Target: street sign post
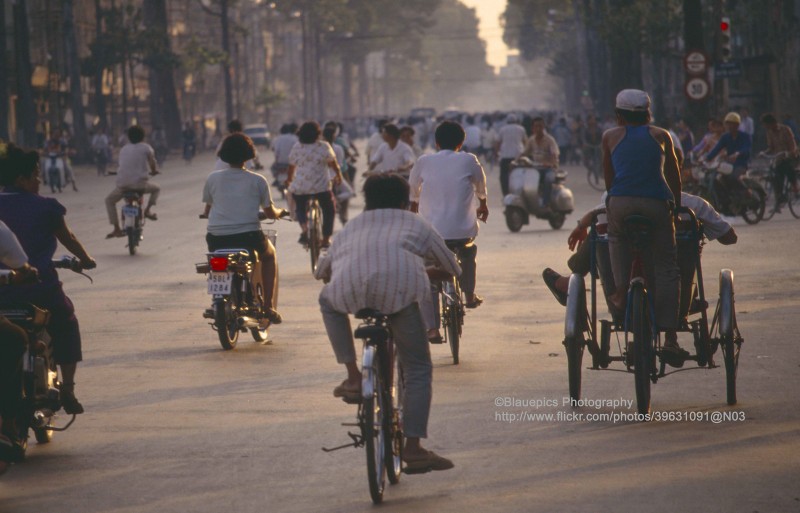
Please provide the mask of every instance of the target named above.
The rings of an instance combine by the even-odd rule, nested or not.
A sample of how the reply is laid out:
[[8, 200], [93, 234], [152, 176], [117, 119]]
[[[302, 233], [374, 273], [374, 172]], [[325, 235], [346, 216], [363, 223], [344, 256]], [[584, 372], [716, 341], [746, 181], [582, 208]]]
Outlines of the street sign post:
[[702, 101], [709, 95], [710, 89], [708, 81], [702, 77], [695, 77], [686, 81], [685, 88], [685, 94], [690, 100], [697, 101]]
[[708, 67], [708, 59], [704, 53], [700, 51], [689, 51], [684, 58], [684, 67], [687, 73], [691, 75], [705, 75]]
[[719, 62], [714, 65], [714, 75], [716, 79], [725, 78], [733, 78], [742, 76], [742, 64], [740, 60], [733, 60], [725, 62]]

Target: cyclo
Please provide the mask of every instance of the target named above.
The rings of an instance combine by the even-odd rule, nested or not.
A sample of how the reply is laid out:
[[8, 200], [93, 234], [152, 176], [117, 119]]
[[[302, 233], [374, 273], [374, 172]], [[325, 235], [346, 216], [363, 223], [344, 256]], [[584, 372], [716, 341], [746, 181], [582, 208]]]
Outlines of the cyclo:
[[[661, 335], [654, 322], [653, 298], [648, 292], [641, 253], [649, 245], [652, 226], [647, 218], [632, 215], [625, 219], [625, 232], [634, 249], [632, 270], [624, 316], [608, 319], [598, 319], [597, 280], [601, 278], [604, 288], [612, 284], [605, 219], [605, 214], [601, 210], [593, 224], [589, 236], [591, 285], [588, 297], [584, 277], [578, 273], [570, 275], [566, 309], [564, 346], [567, 354], [570, 399], [579, 400], [581, 395], [581, 366], [585, 347], [592, 357], [591, 370], [607, 369], [611, 363], [621, 362], [626, 369], [620, 371], [634, 374], [638, 413], [650, 413], [650, 384], [675, 371], [666, 372], [669, 357], [662, 345]], [[682, 289], [679, 332], [692, 333], [695, 351], [684, 359], [697, 362], [697, 368], [717, 368], [714, 357], [719, 348], [722, 352], [726, 373], [727, 404], [736, 404], [736, 379], [739, 355], [743, 339], [737, 326], [734, 304], [733, 271], [723, 268], [719, 275], [719, 297], [710, 325], [701, 264], [703, 237], [702, 226], [691, 209], [682, 207], [676, 223], [676, 238]], [[611, 354], [612, 341], [616, 342], [618, 353]]]

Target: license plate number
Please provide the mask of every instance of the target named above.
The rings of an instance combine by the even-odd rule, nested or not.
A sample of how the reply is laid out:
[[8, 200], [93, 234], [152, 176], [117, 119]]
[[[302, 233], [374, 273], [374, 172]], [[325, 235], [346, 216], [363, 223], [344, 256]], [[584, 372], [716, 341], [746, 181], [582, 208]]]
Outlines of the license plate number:
[[209, 274], [207, 282], [208, 286], [208, 294], [230, 294], [231, 290], [232, 278], [231, 274], [227, 272], [213, 272]]
[[134, 206], [123, 206], [122, 209], [122, 214], [127, 217], [131, 217], [134, 218], [138, 217], [139, 213], [139, 208]]

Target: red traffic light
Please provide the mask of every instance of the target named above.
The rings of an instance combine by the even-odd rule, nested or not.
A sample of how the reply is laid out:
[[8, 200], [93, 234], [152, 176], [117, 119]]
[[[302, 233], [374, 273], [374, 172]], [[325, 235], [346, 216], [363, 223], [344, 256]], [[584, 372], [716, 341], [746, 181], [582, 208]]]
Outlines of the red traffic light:
[[723, 21], [720, 23], [720, 27], [721, 31], [725, 32], [729, 30], [730, 26], [729, 22]]

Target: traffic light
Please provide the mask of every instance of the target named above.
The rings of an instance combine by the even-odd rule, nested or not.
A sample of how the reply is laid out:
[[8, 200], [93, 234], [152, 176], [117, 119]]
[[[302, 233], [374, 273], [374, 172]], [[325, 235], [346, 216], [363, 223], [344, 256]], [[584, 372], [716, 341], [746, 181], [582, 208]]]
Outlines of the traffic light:
[[731, 47], [732, 43], [731, 36], [731, 26], [729, 17], [722, 17], [720, 23], [720, 51], [722, 59], [726, 62], [731, 56]]

